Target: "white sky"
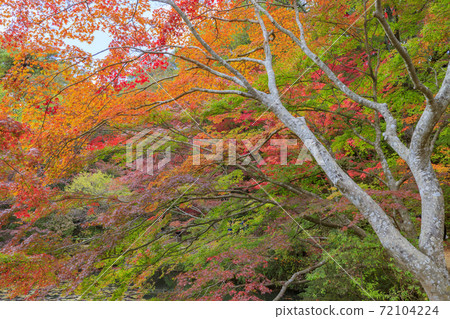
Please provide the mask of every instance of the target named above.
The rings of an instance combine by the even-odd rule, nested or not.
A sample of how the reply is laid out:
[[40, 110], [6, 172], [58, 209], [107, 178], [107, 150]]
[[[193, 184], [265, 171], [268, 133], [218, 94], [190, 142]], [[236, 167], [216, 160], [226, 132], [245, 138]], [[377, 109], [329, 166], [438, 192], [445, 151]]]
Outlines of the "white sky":
[[[100, 51], [108, 48], [108, 46], [112, 39], [107, 33], [100, 31], [94, 31], [94, 40], [90, 45], [86, 42], [82, 42], [78, 40], [69, 39], [64, 41], [66, 44], [78, 46], [85, 51], [94, 54]], [[95, 58], [102, 58], [108, 54], [108, 50], [102, 53], [95, 56]]]
[[[112, 39], [106, 32], [100, 31], [95, 31], [93, 35], [94, 35], [94, 39], [91, 44], [77, 40], [71, 39], [67, 39], [64, 41], [66, 44], [78, 46], [85, 51], [94, 54], [100, 51], [107, 49]], [[166, 5], [158, 3], [152, 3], [152, 9], [160, 8]], [[104, 57], [109, 53], [106, 51], [101, 54], [96, 55], [95, 58], [99, 59]], [[153, 11], [148, 11], [143, 15], [147, 17], [151, 17]], [[5, 30], [4, 26], [0, 25], [0, 33]]]
[[[75, 45], [87, 52], [94, 54], [100, 51], [107, 49], [112, 39], [107, 33], [100, 31], [94, 31], [94, 41], [90, 44], [76, 40], [69, 39], [64, 42], [71, 45]], [[163, 7], [170, 7], [164, 4], [158, 3], [151, 3], [151, 11], [144, 12], [143, 16], [151, 18], [152, 14], [152, 10]], [[99, 59], [104, 57], [109, 53], [106, 51], [101, 54], [96, 55], [95, 58]], [[130, 1], [134, 3], [134, 0]]]

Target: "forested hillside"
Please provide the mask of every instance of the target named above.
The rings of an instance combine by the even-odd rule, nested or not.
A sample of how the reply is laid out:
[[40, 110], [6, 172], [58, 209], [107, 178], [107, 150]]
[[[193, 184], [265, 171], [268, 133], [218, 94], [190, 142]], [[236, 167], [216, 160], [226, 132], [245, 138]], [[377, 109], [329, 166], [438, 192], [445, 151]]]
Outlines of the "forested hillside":
[[[264, 0], [82, 0], [0, 0], [0, 299], [161, 300], [450, 300], [449, 273], [450, 249], [446, 231], [450, 226], [447, 210], [450, 195], [448, 106], [450, 102], [450, 2], [446, 0]], [[113, 39], [99, 55], [88, 53], [68, 40], [91, 43], [99, 30]]]

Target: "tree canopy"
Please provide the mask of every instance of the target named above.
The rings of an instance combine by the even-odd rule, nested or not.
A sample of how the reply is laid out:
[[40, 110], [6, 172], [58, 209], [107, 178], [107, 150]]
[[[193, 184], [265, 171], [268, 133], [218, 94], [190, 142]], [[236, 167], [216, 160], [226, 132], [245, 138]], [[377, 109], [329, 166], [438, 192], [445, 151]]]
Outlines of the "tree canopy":
[[[53, 290], [82, 299], [126, 299], [191, 300], [450, 300], [449, 275], [446, 262], [445, 206], [448, 200], [449, 133], [447, 108], [450, 102], [449, 37], [450, 4], [444, 0], [255, 1], [189, 0], [88, 0], [82, 1], [0, 0], [0, 99], [0, 288], [7, 287], [7, 298], [43, 299]], [[84, 51], [67, 40], [91, 43], [97, 30], [112, 38], [102, 57]]]

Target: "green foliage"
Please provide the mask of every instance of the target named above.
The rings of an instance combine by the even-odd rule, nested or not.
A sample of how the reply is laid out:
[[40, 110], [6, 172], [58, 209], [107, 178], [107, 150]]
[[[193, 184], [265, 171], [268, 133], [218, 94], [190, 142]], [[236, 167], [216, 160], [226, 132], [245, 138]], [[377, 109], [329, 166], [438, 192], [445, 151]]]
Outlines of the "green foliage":
[[[7, 71], [13, 66], [14, 60], [6, 51], [0, 48], [0, 79], [4, 77]], [[1, 84], [0, 87], [0, 101], [6, 93], [7, 92], [3, 90]]]
[[230, 45], [230, 49], [232, 50], [238, 47], [238, 46], [250, 44], [251, 42], [251, 40], [246, 30], [244, 29], [241, 30], [243, 31], [233, 34], [232, 37], [232, 42]]
[[[295, 243], [295, 241], [290, 245], [289, 249], [283, 250], [272, 251], [272, 257], [267, 267], [264, 271], [264, 274], [273, 281], [285, 281], [289, 275], [289, 274], [293, 274], [300, 270], [307, 268], [311, 261], [311, 257], [307, 257], [307, 250], [304, 243]], [[291, 289], [295, 289], [295, 284], [289, 288]]]
[[450, 15], [450, 3], [445, 0], [438, 0], [430, 3], [429, 15], [427, 18], [428, 22], [423, 28], [421, 32], [423, 37], [423, 41], [429, 43], [429, 47], [432, 47], [435, 53], [439, 54], [442, 52], [448, 51], [448, 40], [450, 36], [450, 23], [448, 18]]
[[42, 229], [47, 229], [57, 233], [64, 237], [68, 236], [72, 234], [76, 226], [71, 216], [67, 215], [63, 215], [52, 213], [36, 221], [35, 226]]
[[203, 112], [203, 116], [206, 117], [212, 116], [216, 115], [230, 112], [236, 108], [238, 106], [243, 103], [244, 99], [243, 97], [237, 96], [226, 96], [209, 102], [206, 108]]
[[411, 274], [400, 269], [386, 253], [379, 243], [375, 235], [370, 235], [363, 240], [343, 233], [334, 232], [329, 235], [330, 244], [326, 249], [333, 258], [324, 266], [317, 269], [306, 277], [310, 282], [301, 297], [307, 300], [426, 300], [426, 296], [418, 281], [413, 278]]
[[96, 173], [83, 172], [77, 175], [73, 180], [71, 184], [66, 187], [66, 191], [71, 193], [75, 193], [79, 192], [96, 196], [107, 196], [111, 195], [122, 196], [130, 195], [130, 192], [125, 188], [115, 188], [113, 181], [113, 177], [104, 173], [100, 171], [94, 172]]
[[225, 175], [218, 179], [217, 184], [217, 189], [226, 189], [243, 181], [243, 174], [242, 170], [234, 170], [231, 174]]
[[14, 62], [14, 58], [10, 55], [4, 50], [0, 48], [0, 78], [4, 77], [7, 71], [13, 66]]

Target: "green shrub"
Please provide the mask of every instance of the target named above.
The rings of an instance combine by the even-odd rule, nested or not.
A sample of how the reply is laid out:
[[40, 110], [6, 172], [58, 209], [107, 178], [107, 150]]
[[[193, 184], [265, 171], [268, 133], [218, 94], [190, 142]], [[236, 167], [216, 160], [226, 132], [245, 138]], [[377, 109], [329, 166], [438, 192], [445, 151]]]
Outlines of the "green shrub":
[[73, 180], [71, 184], [67, 186], [65, 190], [68, 192], [75, 193], [79, 192], [96, 196], [109, 196], [113, 195], [120, 196], [125, 196], [130, 195], [130, 191], [125, 187], [116, 188], [113, 186], [118, 185], [114, 181], [113, 177], [100, 171], [94, 172], [96, 173], [83, 172], [77, 175]]
[[419, 283], [411, 274], [400, 269], [387, 254], [380, 244], [375, 235], [370, 235], [363, 240], [353, 236], [337, 232], [332, 232], [329, 237], [331, 243], [326, 249], [333, 258], [325, 265], [306, 276], [309, 282], [305, 290], [301, 295], [302, 299], [311, 300], [425, 300], [426, 296]]

